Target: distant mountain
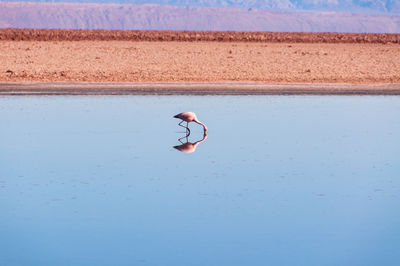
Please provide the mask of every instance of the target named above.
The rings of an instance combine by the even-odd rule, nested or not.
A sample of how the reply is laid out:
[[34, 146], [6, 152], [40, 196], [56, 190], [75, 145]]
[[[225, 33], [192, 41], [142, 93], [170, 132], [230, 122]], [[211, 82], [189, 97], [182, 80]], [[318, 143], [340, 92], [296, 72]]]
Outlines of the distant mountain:
[[[85, 0], [85, 2], [96, 3], [108, 3], [131, 4], [155, 4], [162, 5], [183, 6], [194, 7], [192, 6], [208, 7], [254, 9], [260, 9], [265, 10], [272, 9], [276, 10], [297, 11], [301, 10], [308, 11], [327, 11], [346, 12], [371, 13], [375, 14], [379, 13], [392, 14], [400, 14], [400, 0]], [[34, 2], [82, 2], [82, 0], [28, 0]], [[11, 0], [11, 2], [16, 2], [18, 1]]]
[[296, 12], [223, 8], [166, 6], [154, 5], [89, 4], [63, 3], [12, 3], [0, 2], [0, 28], [27, 28], [92, 29], [161, 30], [200, 30], [223, 31], [264, 31], [287, 32], [323, 32], [384, 33], [400, 33], [400, 15], [378, 15], [334, 12]]

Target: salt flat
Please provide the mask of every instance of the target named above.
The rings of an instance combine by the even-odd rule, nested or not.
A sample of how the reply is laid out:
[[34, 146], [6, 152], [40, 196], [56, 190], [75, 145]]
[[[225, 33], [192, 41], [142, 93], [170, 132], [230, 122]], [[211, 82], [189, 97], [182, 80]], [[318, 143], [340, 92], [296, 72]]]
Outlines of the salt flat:
[[359, 84], [400, 83], [400, 62], [398, 58], [400, 51], [400, 45], [396, 44], [322, 43], [289, 43], [199, 42], [144, 42], [122, 41], [0, 41], [0, 82], [142, 82], [146, 83], [163, 82], [244, 82], [277, 83], [355, 83]]

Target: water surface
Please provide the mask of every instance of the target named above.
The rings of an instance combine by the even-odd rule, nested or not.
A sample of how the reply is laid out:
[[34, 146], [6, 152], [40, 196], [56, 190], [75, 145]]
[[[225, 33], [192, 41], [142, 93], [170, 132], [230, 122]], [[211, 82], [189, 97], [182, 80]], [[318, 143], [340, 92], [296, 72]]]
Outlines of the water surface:
[[[400, 97], [236, 96], [123, 96], [104, 97], [0, 97], [0, 265], [290, 265], [398, 265], [400, 240], [400, 155]], [[194, 111], [209, 128], [207, 139], [198, 145], [192, 154], [183, 153], [173, 147], [182, 144], [177, 140], [186, 134], [172, 116], [183, 111]], [[193, 143], [203, 138], [202, 127], [192, 123], [189, 141]]]

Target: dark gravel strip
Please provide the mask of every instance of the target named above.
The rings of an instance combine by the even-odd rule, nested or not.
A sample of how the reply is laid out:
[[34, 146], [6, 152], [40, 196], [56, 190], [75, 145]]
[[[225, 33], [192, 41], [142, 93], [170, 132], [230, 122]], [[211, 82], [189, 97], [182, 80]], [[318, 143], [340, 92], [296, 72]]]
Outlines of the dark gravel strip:
[[186, 42], [201, 41], [234, 42], [254, 42], [315, 43], [393, 43], [400, 44], [400, 34], [383, 34], [361, 33], [304, 33], [294, 32], [290, 33], [286, 32], [225, 32], [203, 31], [155, 31], [115, 30], [70, 30], [48, 29], [0, 29], [0, 40], [25, 41], [82, 41], [86, 40], [95, 41], [178, 41]]
[[400, 84], [316, 84], [282, 84], [236, 83], [153, 83], [0, 83], [0, 95], [58, 95], [400, 95]]

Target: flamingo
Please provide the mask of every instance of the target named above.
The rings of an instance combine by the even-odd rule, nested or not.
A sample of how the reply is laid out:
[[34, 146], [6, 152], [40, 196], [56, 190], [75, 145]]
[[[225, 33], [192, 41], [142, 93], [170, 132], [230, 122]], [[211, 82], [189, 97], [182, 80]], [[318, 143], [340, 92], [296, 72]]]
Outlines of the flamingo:
[[[190, 133], [190, 129], [188, 127], [188, 123], [190, 122], [194, 122], [203, 126], [204, 132], [205, 134], [207, 130], [207, 128], [203, 123], [198, 120], [196, 114], [192, 112], [183, 112], [174, 116], [174, 118], [177, 118], [182, 120], [178, 125], [182, 127], [185, 127]], [[186, 123], [187, 121], [187, 125], [186, 127], [181, 124], [185, 121]]]

